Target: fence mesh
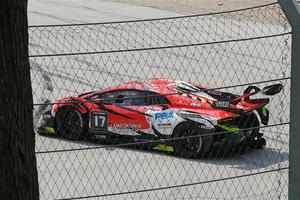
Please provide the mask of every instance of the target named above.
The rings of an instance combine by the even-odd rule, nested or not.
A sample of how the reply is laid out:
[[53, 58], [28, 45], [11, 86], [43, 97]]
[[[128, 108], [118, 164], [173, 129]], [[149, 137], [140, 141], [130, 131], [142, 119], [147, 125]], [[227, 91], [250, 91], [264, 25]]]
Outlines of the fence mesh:
[[[86, 134], [88, 121], [93, 115], [83, 114], [76, 118], [77, 112], [69, 108], [56, 113], [56, 122], [42, 134], [37, 127], [36, 142], [36, 152], [39, 175], [40, 193], [42, 199], [281, 199], [287, 199], [288, 165], [288, 147], [290, 91], [291, 29], [277, 2], [267, 5], [227, 12], [169, 18], [92, 24], [33, 26], [29, 27], [29, 44], [34, 106], [34, 122], [36, 126], [41, 125], [43, 114], [50, 107], [61, 107], [65, 104], [77, 107], [97, 107], [108, 112], [108, 133], [117, 132], [117, 136], [113, 135], [100, 139]], [[262, 88], [268, 85], [279, 83], [284, 86], [280, 93], [271, 97], [267, 107], [270, 112], [268, 124], [262, 125], [251, 111], [246, 114], [226, 111], [222, 108], [211, 109], [215, 100], [235, 100], [250, 85]], [[242, 138], [256, 134], [259, 128], [267, 142], [264, 148], [257, 148], [255, 141]], [[98, 91], [83, 100], [68, 99], [64, 102], [56, 100], [90, 91]], [[235, 126], [220, 124], [221, 115], [230, 117]], [[239, 100], [231, 105], [240, 109], [247, 105], [247, 100]], [[194, 148], [200, 149], [206, 153], [194, 159]], [[111, 91], [106, 89], [117, 87], [122, 90], [127, 82], [127, 91]], [[227, 144], [225, 140], [233, 141], [238, 140], [238, 148]], [[86, 137], [79, 142], [77, 135], [84, 132]]]

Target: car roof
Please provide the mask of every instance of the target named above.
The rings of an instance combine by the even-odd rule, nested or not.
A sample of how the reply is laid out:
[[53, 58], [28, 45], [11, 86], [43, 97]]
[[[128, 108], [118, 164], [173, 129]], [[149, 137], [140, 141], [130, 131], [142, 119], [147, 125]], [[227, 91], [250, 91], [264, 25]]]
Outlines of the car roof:
[[147, 91], [154, 92], [160, 94], [170, 94], [179, 92], [178, 87], [186, 87], [184, 86], [191, 87], [196, 86], [204, 88], [208, 88], [207, 87], [199, 85], [200, 84], [195, 84], [182, 81], [169, 79], [159, 78], [155, 78], [144, 81], [134, 81], [125, 83], [119, 86], [102, 90], [98, 91], [96, 91], [91, 94], [87, 93], [88, 95], [86, 96], [94, 95], [92, 94], [98, 93], [106, 93], [121, 90], [132, 90]]
[[102, 93], [105, 92], [110, 92], [118, 90], [135, 90], [146, 91], [155, 92], [161, 94], [166, 94], [171, 92], [175, 92], [176, 87], [175, 82], [175, 81], [167, 79], [150, 79], [147, 81], [136, 81], [128, 82], [122, 85], [104, 90], [99, 91]]

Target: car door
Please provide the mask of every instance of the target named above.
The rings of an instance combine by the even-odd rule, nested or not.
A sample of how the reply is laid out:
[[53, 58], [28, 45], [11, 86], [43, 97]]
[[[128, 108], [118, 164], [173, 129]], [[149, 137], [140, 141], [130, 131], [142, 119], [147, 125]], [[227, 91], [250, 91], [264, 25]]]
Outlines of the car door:
[[119, 90], [103, 94], [102, 97], [103, 100], [100, 106], [100, 108], [108, 113], [108, 126], [110, 131], [121, 134], [128, 135], [136, 135], [138, 134], [136, 130], [142, 130], [151, 128], [147, 120], [146, 108], [145, 107], [147, 104], [146, 92], [142, 91], [134, 90]]

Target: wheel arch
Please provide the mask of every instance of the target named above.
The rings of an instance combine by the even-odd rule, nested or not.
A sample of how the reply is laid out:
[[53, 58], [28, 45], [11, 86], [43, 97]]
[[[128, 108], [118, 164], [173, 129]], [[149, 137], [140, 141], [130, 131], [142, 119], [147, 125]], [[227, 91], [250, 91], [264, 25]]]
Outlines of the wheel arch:
[[[205, 125], [199, 122], [187, 119], [184, 119], [186, 120], [179, 123], [175, 126], [173, 130], [172, 137], [174, 137], [178, 128], [184, 124], [190, 124], [192, 126], [196, 126], [200, 128], [198, 129], [204, 130], [202, 126]], [[213, 134], [211, 135], [204, 136], [205, 145], [203, 142], [203, 153], [208, 153], [213, 144], [214, 136]], [[204, 129], [207, 131], [202, 134], [208, 134], [212, 132], [213, 133], [215, 132], [215, 128], [211, 129]]]
[[67, 104], [69, 105], [65, 105], [58, 107], [56, 114], [55, 112], [54, 124], [54, 128], [56, 132], [57, 130], [57, 114], [63, 110], [66, 109], [71, 108], [69, 109], [74, 109], [80, 113], [81, 115], [86, 114], [88, 113], [83, 113], [77, 108], [73, 105]]
[[[174, 133], [178, 127], [182, 125], [183, 124], [188, 123], [195, 126], [199, 126], [201, 129], [203, 125], [206, 125], [200, 122], [195, 121], [190, 119], [183, 119], [185, 120], [180, 122], [173, 128], [172, 135], [173, 137]], [[209, 123], [212, 123], [208, 121], [209, 120], [203, 119], [205, 120]], [[214, 128], [212, 130], [216, 129], [215, 128], [214, 125], [212, 125]]]

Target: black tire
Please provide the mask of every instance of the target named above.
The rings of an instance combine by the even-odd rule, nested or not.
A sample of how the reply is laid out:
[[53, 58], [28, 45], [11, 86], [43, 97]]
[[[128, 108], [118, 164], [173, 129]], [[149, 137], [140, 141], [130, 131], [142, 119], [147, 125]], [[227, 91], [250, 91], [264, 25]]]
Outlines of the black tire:
[[75, 108], [69, 107], [65, 107], [58, 111], [58, 112], [56, 116], [56, 133], [57, 135], [67, 139], [74, 140], [81, 140], [85, 137], [87, 133], [86, 128], [86, 123], [82, 115]]
[[[250, 134], [249, 135], [245, 142], [244, 142], [248, 147], [257, 149], [261, 149], [266, 145], [266, 141], [263, 137], [262, 139], [263, 134], [261, 133], [259, 128], [254, 128], [260, 126], [260, 123], [257, 117], [254, 113], [252, 113], [246, 117], [245, 117], [244, 121], [244, 125], [240, 128], [245, 129], [249, 129]], [[251, 129], [252, 128], [254, 129]]]
[[263, 149], [266, 145], [266, 139], [261, 137], [253, 140], [252, 140], [250, 145], [248, 145], [252, 148], [257, 149]]
[[197, 158], [201, 157], [205, 155], [209, 152], [212, 142], [212, 136], [192, 137], [188, 137], [190, 136], [200, 135], [209, 133], [207, 129], [203, 129], [199, 126], [195, 124], [187, 122], [183, 122], [175, 127], [173, 134], [173, 137], [176, 138], [186, 137], [188, 138], [182, 139], [177, 139], [173, 141], [173, 144], [175, 155], [187, 158]]

